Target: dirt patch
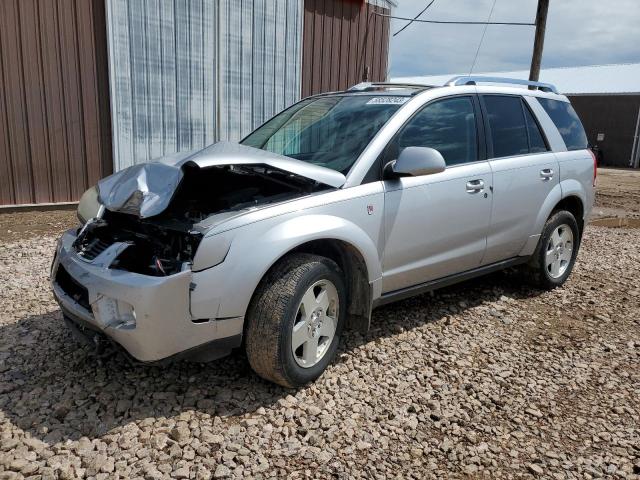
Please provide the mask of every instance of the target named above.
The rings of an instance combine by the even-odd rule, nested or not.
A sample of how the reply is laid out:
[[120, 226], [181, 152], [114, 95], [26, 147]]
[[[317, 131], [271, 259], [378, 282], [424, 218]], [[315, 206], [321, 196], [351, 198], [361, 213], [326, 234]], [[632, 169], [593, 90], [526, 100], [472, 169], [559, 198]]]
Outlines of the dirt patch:
[[593, 218], [614, 217], [640, 218], [640, 170], [618, 169], [599, 169], [598, 174], [595, 203], [593, 211]]
[[6, 213], [0, 213], [0, 242], [22, 240], [44, 235], [59, 235], [64, 231], [78, 224], [75, 209], [40, 211], [25, 211]]
[[613, 218], [604, 218], [596, 219], [591, 222], [591, 225], [598, 226], [613, 228], [640, 228], [640, 218], [620, 218], [617, 217]]

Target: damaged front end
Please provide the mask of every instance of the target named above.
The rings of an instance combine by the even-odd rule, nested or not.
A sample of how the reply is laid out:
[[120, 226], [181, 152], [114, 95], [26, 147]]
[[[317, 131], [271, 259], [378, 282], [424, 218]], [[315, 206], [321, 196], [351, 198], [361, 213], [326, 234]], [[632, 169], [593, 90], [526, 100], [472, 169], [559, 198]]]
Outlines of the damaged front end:
[[175, 224], [138, 219], [129, 215], [106, 211], [101, 218], [90, 220], [81, 230], [73, 245], [79, 257], [89, 262], [93, 262], [102, 253], [115, 243], [121, 244], [117, 257], [111, 261], [109, 268], [122, 270], [152, 276], [167, 276], [187, 269], [191, 263], [202, 237], [202, 233], [189, 230], [189, 224], [176, 222]]
[[[113, 259], [108, 267], [152, 276], [167, 276], [188, 269], [206, 230], [231, 218], [256, 209], [342, 185], [345, 177], [338, 172], [241, 145], [220, 143], [172, 164], [158, 162], [132, 166], [104, 179], [98, 184], [96, 200], [99, 204], [98, 214], [85, 223], [74, 244], [78, 256], [90, 263], [110, 246], [116, 243], [123, 245], [117, 257]], [[81, 203], [78, 211], [92, 211]]]
[[[137, 165], [106, 178], [82, 197], [77, 213], [84, 226], [64, 232], [58, 244], [51, 272], [52, 290], [66, 320], [95, 340], [97, 332], [119, 345], [140, 362], [155, 362], [183, 355], [197, 359], [213, 359], [226, 354], [241, 344], [243, 316], [217, 318], [220, 300], [210, 285], [198, 286], [194, 274], [224, 262], [234, 236], [223, 233], [207, 236], [210, 229], [253, 211], [339, 186], [345, 181], [342, 174], [247, 147], [224, 144], [172, 162]], [[192, 298], [199, 288], [207, 288], [208, 306], [194, 310]]]

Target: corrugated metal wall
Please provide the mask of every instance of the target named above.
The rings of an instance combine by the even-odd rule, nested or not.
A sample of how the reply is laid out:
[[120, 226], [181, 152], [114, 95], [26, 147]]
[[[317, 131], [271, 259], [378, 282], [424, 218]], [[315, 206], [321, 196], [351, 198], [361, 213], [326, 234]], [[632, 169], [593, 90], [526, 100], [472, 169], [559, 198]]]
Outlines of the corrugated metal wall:
[[218, 106], [219, 120], [218, 139], [235, 141], [240, 139], [273, 115], [299, 100], [301, 79], [301, 50], [303, 7], [302, 0], [224, 0], [220, 2], [219, 26], [219, 73]]
[[215, 32], [216, 16], [216, 0], [107, 0], [109, 52], [113, 125], [114, 165], [116, 170], [178, 151], [189, 151], [213, 142], [216, 126], [214, 111], [216, 50]]
[[0, 204], [6, 205], [76, 201], [86, 188], [111, 171], [111, 149], [105, 24], [103, 0], [1, 0], [0, 5]]
[[107, 0], [114, 150], [114, 166], [118, 169], [178, 151], [192, 150], [220, 140], [237, 140], [274, 114], [298, 100], [300, 91], [300, 54], [303, 0], [141, 0]]
[[345, 89], [362, 81], [383, 81], [387, 79], [389, 37], [389, 19], [374, 13], [389, 14], [391, 10], [370, 3], [340, 0], [304, 0], [304, 24], [302, 70], [302, 97], [318, 93]]
[[[386, 79], [389, 21], [371, 13], [389, 11], [361, 0], [0, 0], [0, 205], [76, 201], [85, 189], [116, 168], [120, 168], [170, 153], [198, 148], [218, 140], [237, 140], [270, 117], [307, 94], [344, 88], [360, 81], [367, 70], [371, 80]], [[368, 0], [379, 4], [388, 0]], [[105, 20], [105, 1], [109, 16]]]

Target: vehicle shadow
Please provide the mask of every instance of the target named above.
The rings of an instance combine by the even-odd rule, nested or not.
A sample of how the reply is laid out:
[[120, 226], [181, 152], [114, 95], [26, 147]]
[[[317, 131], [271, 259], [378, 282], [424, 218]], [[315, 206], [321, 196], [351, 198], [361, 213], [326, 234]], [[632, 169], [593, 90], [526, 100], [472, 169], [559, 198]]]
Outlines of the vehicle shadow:
[[[93, 352], [77, 343], [62, 321], [61, 313], [57, 310], [44, 314], [27, 317], [15, 323], [0, 326], [0, 421], [3, 416], [17, 427], [50, 444], [82, 437], [99, 438], [115, 427], [146, 418], [173, 417], [187, 410], [225, 417], [236, 417], [274, 404], [294, 391], [266, 382], [253, 373], [244, 355], [238, 352], [224, 359], [206, 364], [182, 362], [162, 367], [132, 365], [122, 353], [115, 352], [106, 358], [98, 358]], [[370, 331], [365, 335], [350, 331], [346, 331], [338, 355], [377, 338], [394, 335], [403, 329], [411, 329], [428, 323], [443, 321], [450, 315], [486, 302], [494, 301], [504, 295], [515, 298], [537, 295], [536, 291], [518, 286], [508, 274], [500, 273], [477, 281], [472, 281], [439, 291], [433, 297], [428, 294], [400, 302], [375, 310]]]
[[147, 418], [174, 417], [187, 410], [221, 416], [238, 416], [264, 406], [271, 405], [292, 392], [263, 380], [253, 373], [244, 355], [235, 353], [226, 358], [206, 364], [179, 362], [166, 366], [132, 365], [124, 354], [116, 350], [101, 358], [93, 351], [77, 342], [62, 320], [61, 312], [57, 310], [43, 315], [31, 316], [12, 324], [0, 326], [0, 421], [3, 416], [19, 428], [50, 444], [85, 436], [91, 439], [103, 436], [110, 430], [133, 421]]
[[[498, 301], [504, 297], [515, 300], [530, 298], [540, 295], [542, 291], [531, 287], [527, 284], [522, 269], [509, 269], [473, 279], [444, 288], [380, 307], [374, 310], [369, 331], [365, 335], [351, 331], [344, 336], [341, 352], [352, 350], [375, 339], [395, 335], [430, 323], [447, 322], [448, 316], [461, 314], [480, 305]], [[492, 309], [495, 317], [504, 317], [504, 323], [510, 323], [513, 319], [506, 317], [499, 309]]]

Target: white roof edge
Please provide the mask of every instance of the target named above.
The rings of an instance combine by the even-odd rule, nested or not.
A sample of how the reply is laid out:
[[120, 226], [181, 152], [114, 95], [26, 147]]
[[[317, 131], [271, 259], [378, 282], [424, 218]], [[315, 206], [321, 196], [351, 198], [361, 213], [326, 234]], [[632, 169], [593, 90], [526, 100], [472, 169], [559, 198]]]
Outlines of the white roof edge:
[[584, 92], [578, 93], [566, 92], [562, 95], [569, 96], [640, 96], [640, 92]]
[[364, 0], [368, 3], [385, 8], [385, 7], [389, 7], [396, 8], [398, 5], [397, 0]]

